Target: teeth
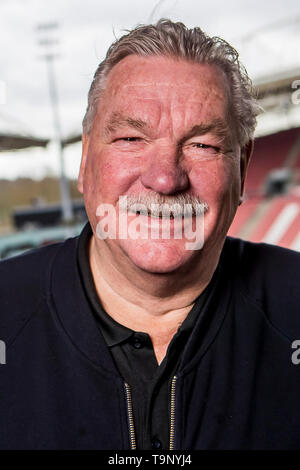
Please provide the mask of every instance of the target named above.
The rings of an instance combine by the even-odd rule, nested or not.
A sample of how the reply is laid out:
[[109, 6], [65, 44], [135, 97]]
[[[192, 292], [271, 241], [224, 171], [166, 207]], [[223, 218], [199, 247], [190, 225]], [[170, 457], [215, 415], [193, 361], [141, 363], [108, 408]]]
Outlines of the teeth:
[[204, 202], [199, 202], [194, 198], [177, 198], [164, 202], [160, 199], [162, 198], [150, 199], [142, 197], [137, 198], [133, 197], [121, 196], [119, 203], [119, 208], [134, 214], [148, 216], [153, 218], [170, 219], [201, 216], [208, 210], [208, 205]]
[[140, 208], [136, 208], [135, 205], [127, 207], [127, 210], [132, 213], [138, 215], [143, 215], [155, 218], [167, 219], [171, 219], [196, 216], [203, 214], [205, 210], [202, 206], [194, 208], [186, 207], [184, 209], [176, 211], [160, 210], [155, 209], [153, 210], [145, 208], [146, 209]]
[[142, 211], [136, 211], [135, 213], [138, 215], [146, 215], [150, 217], [157, 218], [168, 218], [173, 219], [181, 217], [180, 218], [184, 215], [179, 214], [181, 215], [174, 216], [174, 214], [170, 213], [169, 215], [169, 213], [165, 215], [161, 213], [157, 214], [158, 213], [151, 213], [151, 211], [146, 212]]

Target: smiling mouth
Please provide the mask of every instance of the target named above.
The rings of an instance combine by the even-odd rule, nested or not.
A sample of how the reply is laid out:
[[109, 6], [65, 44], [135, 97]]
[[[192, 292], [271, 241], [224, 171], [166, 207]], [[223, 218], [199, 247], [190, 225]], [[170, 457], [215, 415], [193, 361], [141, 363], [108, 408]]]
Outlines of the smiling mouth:
[[170, 199], [163, 199], [157, 195], [155, 198], [138, 196], [132, 197], [128, 196], [120, 196], [119, 201], [119, 209], [132, 215], [149, 217], [155, 219], [181, 220], [185, 218], [192, 219], [193, 217], [202, 216], [209, 210], [208, 204], [204, 201], [200, 201], [196, 198], [191, 196], [189, 197], [174, 197]]

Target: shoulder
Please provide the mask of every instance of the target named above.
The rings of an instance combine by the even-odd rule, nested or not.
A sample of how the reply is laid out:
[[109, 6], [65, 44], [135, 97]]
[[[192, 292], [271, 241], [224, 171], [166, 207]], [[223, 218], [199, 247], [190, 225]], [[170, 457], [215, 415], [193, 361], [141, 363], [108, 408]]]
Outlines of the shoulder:
[[54, 261], [59, 254], [68, 251], [66, 246], [76, 244], [76, 236], [65, 241], [34, 249], [17, 256], [0, 261], [0, 337], [8, 342], [13, 339], [18, 332], [40, 309], [46, 294], [46, 287]]
[[[5, 289], [12, 288], [15, 286], [33, 287], [33, 282], [39, 280], [42, 274], [47, 267], [51, 260], [62, 245], [62, 242], [30, 250], [20, 255], [5, 259], [0, 261], [0, 277], [1, 281], [0, 286], [0, 291], [4, 291]], [[35, 287], [38, 284], [34, 283]]]
[[256, 304], [263, 312], [270, 322], [286, 335], [292, 338], [297, 332], [300, 336], [300, 312], [299, 308], [300, 300], [300, 253], [292, 250], [263, 243], [254, 243], [235, 238], [227, 237], [224, 245], [223, 254], [223, 258], [226, 269], [230, 269], [238, 287], [248, 300]]
[[278, 278], [282, 279], [283, 272], [281, 270], [288, 273], [294, 273], [299, 275], [300, 253], [289, 249], [264, 243], [255, 243], [236, 238], [227, 237], [224, 245], [224, 249], [227, 258], [233, 257], [238, 263], [239, 268], [249, 272], [255, 271], [257, 275], [260, 271], [261, 273], [275, 279]]

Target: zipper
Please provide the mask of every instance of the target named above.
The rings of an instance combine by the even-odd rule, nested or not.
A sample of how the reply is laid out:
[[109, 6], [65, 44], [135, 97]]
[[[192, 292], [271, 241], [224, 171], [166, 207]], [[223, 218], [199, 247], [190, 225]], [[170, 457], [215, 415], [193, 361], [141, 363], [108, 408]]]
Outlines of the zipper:
[[131, 450], [135, 450], [136, 448], [136, 442], [134, 426], [133, 414], [132, 405], [132, 400], [130, 386], [125, 382], [126, 399], [127, 403], [128, 419], [129, 424], [129, 428], [130, 444]]
[[170, 433], [169, 450], [174, 450], [175, 427], [175, 400], [176, 384], [177, 376], [172, 377], [171, 388], [171, 397], [170, 418]]

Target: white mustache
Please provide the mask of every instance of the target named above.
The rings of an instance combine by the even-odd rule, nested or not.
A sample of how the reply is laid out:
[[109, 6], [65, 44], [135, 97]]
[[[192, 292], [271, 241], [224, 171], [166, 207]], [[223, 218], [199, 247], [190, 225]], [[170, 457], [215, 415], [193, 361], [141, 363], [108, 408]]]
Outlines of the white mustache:
[[208, 211], [209, 207], [207, 203], [194, 196], [187, 195], [170, 196], [166, 197], [158, 194], [146, 195], [141, 194], [136, 196], [121, 196], [119, 199], [119, 209], [133, 213], [137, 213], [154, 217], [166, 218], [189, 217], [201, 215]]

